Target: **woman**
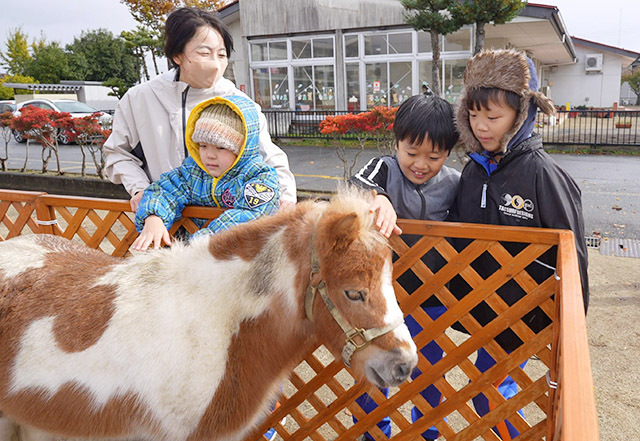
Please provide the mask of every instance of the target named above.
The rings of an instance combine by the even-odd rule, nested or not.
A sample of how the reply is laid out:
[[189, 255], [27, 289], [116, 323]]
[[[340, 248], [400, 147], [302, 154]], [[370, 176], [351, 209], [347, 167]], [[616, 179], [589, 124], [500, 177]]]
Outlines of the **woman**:
[[[228, 65], [228, 57], [233, 48], [232, 38], [226, 26], [214, 14], [195, 8], [178, 8], [170, 14], [166, 22], [165, 55], [173, 67], [170, 71], [147, 82], [130, 89], [120, 101], [113, 118], [113, 132], [104, 145], [107, 175], [114, 184], [122, 184], [131, 196], [131, 208], [135, 213], [145, 188], [162, 174], [181, 165], [187, 154], [184, 136], [187, 116], [196, 104], [214, 96], [244, 95], [232, 82], [222, 77]], [[277, 170], [282, 203], [296, 203], [295, 179], [290, 171], [286, 154], [272, 142], [266, 127], [266, 120], [257, 104], [260, 123], [259, 145], [261, 154], [267, 163]]]

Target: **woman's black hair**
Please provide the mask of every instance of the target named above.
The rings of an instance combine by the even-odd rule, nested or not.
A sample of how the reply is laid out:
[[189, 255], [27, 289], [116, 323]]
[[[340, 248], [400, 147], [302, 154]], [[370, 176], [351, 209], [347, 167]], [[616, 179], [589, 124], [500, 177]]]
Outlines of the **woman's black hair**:
[[194, 7], [182, 7], [171, 12], [166, 21], [165, 26], [165, 55], [172, 67], [177, 67], [172, 58], [183, 53], [185, 46], [194, 36], [200, 27], [205, 26], [210, 27], [217, 31], [222, 37], [228, 57], [233, 50], [233, 39], [226, 25], [214, 13]]
[[504, 103], [517, 112], [519, 111], [521, 98], [519, 95], [513, 92], [497, 88], [489, 88], [481, 87], [472, 90], [468, 95], [466, 100], [467, 110], [474, 110], [489, 109], [489, 101], [501, 103]]
[[419, 94], [409, 98], [400, 105], [396, 114], [393, 128], [396, 142], [405, 141], [413, 145], [421, 145], [426, 137], [431, 141], [434, 149], [443, 150], [450, 152], [460, 138], [454, 122], [454, 115], [452, 107], [448, 101], [438, 97]]

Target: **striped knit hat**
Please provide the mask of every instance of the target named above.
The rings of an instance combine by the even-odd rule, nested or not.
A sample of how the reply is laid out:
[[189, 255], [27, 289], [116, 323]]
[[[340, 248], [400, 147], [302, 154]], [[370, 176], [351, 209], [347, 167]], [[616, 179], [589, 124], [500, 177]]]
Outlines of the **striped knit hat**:
[[195, 124], [194, 131], [191, 138], [194, 143], [203, 143], [212, 144], [229, 150], [237, 155], [242, 147], [244, 138], [244, 127], [242, 118], [237, 114], [227, 104], [212, 104], [203, 110]]

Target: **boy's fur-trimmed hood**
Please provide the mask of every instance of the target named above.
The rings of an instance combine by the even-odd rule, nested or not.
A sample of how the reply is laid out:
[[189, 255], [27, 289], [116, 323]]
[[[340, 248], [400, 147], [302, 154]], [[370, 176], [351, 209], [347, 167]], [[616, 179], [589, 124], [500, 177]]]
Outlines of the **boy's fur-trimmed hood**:
[[548, 115], [555, 114], [555, 109], [552, 101], [538, 91], [537, 77], [533, 63], [523, 53], [513, 50], [484, 50], [468, 60], [464, 75], [463, 83], [464, 88], [458, 104], [456, 115], [456, 122], [460, 135], [460, 139], [468, 152], [482, 153], [483, 148], [473, 134], [469, 121], [469, 112], [467, 108], [467, 98], [469, 93], [479, 88], [496, 88], [513, 92], [520, 96], [520, 104], [514, 126], [510, 131], [506, 133], [502, 141], [501, 152], [506, 152], [509, 143], [528, 120], [531, 112], [535, 118], [534, 109], [530, 109], [532, 103]]

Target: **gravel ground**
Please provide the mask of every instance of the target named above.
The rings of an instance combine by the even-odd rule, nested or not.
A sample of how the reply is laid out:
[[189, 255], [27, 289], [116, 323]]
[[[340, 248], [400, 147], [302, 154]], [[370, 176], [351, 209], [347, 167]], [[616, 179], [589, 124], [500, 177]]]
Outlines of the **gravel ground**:
[[640, 440], [640, 368], [638, 364], [640, 360], [640, 259], [606, 256], [600, 255], [597, 250], [589, 250], [590, 265], [589, 269], [591, 294], [587, 323], [592, 368], [598, 414], [601, 441], [621, 441]]

